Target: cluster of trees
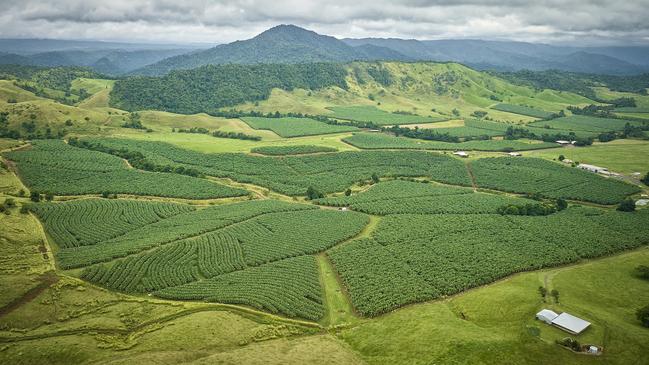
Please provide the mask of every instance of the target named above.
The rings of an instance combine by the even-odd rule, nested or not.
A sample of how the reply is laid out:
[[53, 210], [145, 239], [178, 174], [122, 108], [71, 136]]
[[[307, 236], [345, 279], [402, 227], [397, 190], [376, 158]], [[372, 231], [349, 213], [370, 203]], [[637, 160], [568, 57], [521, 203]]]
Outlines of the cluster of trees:
[[188, 129], [181, 128], [171, 130], [180, 133], [185, 133], [204, 134], [211, 135], [215, 137], [245, 140], [260, 141], [262, 137], [250, 135], [244, 133], [238, 132], [227, 132], [215, 130], [216, 131], [210, 132], [208, 129], [200, 127], [193, 127]]
[[567, 134], [557, 133], [553, 134], [551, 133], [539, 135], [523, 127], [518, 127], [508, 126], [505, 132], [504, 138], [508, 140], [514, 140], [523, 138], [530, 139], [541, 140], [545, 142], [554, 142], [558, 140], [566, 140], [575, 141], [575, 146], [587, 146], [592, 144], [593, 140], [592, 138], [578, 137], [572, 132]]
[[414, 128], [401, 127], [397, 125], [381, 129], [384, 131], [390, 132], [396, 135], [397, 137], [400, 136], [425, 140], [429, 140], [449, 142], [457, 143], [460, 142], [459, 137], [451, 135], [447, 133], [441, 133], [437, 132], [433, 129], [421, 129], [416, 127]]
[[532, 87], [538, 90], [551, 89], [572, 92], [587, 97], [592, 100], [608, 103], [609, 101], [603, 100], [599, 100], [594, 91], [593, 87], [605, 85], [610, 89], [614, 91], [637, 93], [643, 95], [648, 95], [646, 90], [649, 86], [649, 74], [636, 75], [630, 76], [621, 76], [598, 74], [587, 74], [554, 70], [536, 71], [523, 70], [515, 72], [490, 72], [494, 75], [505, 79], [515, 84]]
[[13, 129], [9, 127], [9, 112], [0, 112], [0, 138], [21, 139], [25, 138], [28, 139], [43, 139], [62, 138], [65, 134], [64, 130], [53, 131], [51, 127], [47, 127], [43, 130], [38, 130], [34, 119], [24, 122], [19, 126], [23, 129]]
[[209, 65], [189, 70], [178, 70], [161, 77], [130, 77], [116, 82], [111, 94], [111, 104], [116, 107], [128, 110], [154, 109], [189, 114], [201, 112], [215, 113], [220, 108], [247, 102], [252, 102], [267, 99], [273, 87], [288, 90], [300, 88], [313, 90], [331, 86], [347, 88], [345, 79], [347, 72], [343, 65], [327, 63], [314, 63], [310, 64], [263, 64], [247, 65], [235, 64]]
[[531, 203], [516, 205], [518, 204], [511, 204], [499, 207], [496, 211], [502, 215], [516, 215], [539, 216], [545, 216], [566, 209], [568, 205], [564, 199], [559, 199], [552, 201], [543, 201], [539, 203]]
[[128, 117], [128, 120], [123, 123], [122, 126], [124, 128], [128, 128], [135, 129], [151, 131], [142, 125], [140, 114], [135, 112], [131, 112]]
[[174, 173], [184, 175], [195, 177], [202, 177], [203, 175], [197, 170], [192, 168], [181, 166], [159, 165], [155, 164], [147, 159], [142, 153], [135, 151], [131, 151], [124, 148], [120, 149], [113, 148], [97, 143], [93, 143], [75, 138], [71, 138], [67, 141], [69, 145], [73, 146], [106, 153], [125, 159], [129, 162], [132, 167], [146, 171]]

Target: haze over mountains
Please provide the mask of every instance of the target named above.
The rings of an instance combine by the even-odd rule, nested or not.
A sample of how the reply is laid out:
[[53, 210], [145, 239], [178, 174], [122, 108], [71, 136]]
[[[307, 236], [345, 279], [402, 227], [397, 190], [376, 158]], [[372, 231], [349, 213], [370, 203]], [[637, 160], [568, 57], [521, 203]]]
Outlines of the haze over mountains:
[[162, 75], [177, 69], [189, 69], [209, 64], [301, 63], [312, 62], [348, 62], [356, 60], [439, 61], [450, 61], [462, 63], [474, 68], [504, 71], [555, 69], [576, 72], [627, 75], [649, 72], [649, 47], [575, 47], [508, 41], [464, 40], [436, 40], [426, 41], [390, 38], [338, 39], [291, 25], [278, 25], [250, 39], [203, 49], [195, 45], [185, 46], [72, 41], [34, 40], [21, 40], [25, 45], [18, 47], [15, 40], [0, 40], [0, 64], [13, 63], [48, 66], [69, 65], [88, 66], [99, 72], [114, 75], [130, 74], [145, 75]]

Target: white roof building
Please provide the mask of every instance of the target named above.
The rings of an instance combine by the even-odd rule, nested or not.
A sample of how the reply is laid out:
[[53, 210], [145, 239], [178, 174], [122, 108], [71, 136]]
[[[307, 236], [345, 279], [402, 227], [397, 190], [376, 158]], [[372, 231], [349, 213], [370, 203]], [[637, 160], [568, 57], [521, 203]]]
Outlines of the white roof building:
[[597, 166], [588, 164], [580, 164], [577, 166], [581, 169], [596, 173], [610, 174], [607, 168]]
[[649, 199], [640, 199], [635, 202], [636, 207], [637, 206], [647, 206], [649, 203]]
[[522, 154], [518, 152], [509, 152], [508, 155], [510, 156], [517, 157], [522, 156]]
[[564, 312], [552, 320], [552, 324], [572, 334], [576, 335], [580, 333], [586, 329], [591, 323], [579, 318]]
[[576, 141], [559, 140], [558, 140], [556, 141], [555, 142], [562, 145], [571, 145], [575, 143]]
[[554, 319], [558, 317], [558, 314], [553, 311], [546, 309], [542, 310], [536, 314], [536, 318], [548, 324], [551, 324]]
[[462, 157], [467, 157], [470, 155], [467, 152], [463, 151], [457, 151], [452, 153], [454, 154], [452, 155], [456, 155]]

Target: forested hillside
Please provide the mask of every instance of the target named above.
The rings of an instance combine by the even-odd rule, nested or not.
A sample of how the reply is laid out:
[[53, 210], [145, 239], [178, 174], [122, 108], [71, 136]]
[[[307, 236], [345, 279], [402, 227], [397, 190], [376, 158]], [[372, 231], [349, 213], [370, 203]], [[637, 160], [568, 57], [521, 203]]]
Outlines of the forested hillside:
[[273, 88], [288, 90], [299, 88], [314, 90], [330, 86], [347, 87], [345, 81], [346, 71], [343, 65], [317, 63], [290, 65], [286, 64], [264, 65], [210, 65], [191, 70], [175, 71], [163, 77], [133, 77], [118, 81], [111, 94], [111, 102], [114, 107], [129, 110], [154, 109], [182, 113], [210, 112], [225, 106], [230, 106], [249, 101], [266, 100]]

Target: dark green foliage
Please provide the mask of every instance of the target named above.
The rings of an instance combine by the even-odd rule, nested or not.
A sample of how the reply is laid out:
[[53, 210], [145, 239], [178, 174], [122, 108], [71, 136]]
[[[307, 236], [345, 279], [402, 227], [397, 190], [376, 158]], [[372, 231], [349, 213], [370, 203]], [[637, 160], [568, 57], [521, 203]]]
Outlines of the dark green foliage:
[[[32, 142], [33, 148], [29, 150], [14, 151], [4, 154], [8, 158], [16, 162], [21, 178], [32, 189], [32, 199], [36, 199], [35, 191], [45, 191], [60, 195], [97, 194], [104, 192], [124, 194], [151, 195], [196, 199], [217, 198], [246, 195], [247, 191], [238, 189], [190, 176], [183, 176], [189, 169], [183, 166], [177, 166], [167, 172], [146, 172], [128, 168], [122, 158], [109, 154], [75, 147], [72, 138], [69, 145], [59, 140], [45, 140]], [[134, 159], [133, 161], [139, 163], [145, 170], [149, 167], [155, 171], [155, 165], [148, 166], [147, 161]], [[121, 151], [129, 156], [128, 151]]]
[[355, 106], [342, 106], [330, 107], [329, 109], [333, 111], [332, 117], [340, 119], [358, 122], [370, 122], [376, 125], [388, 125], [411, 124], [428, 123], [441, 121], [446, 119], [441, 118], [427, 117], [404, 112], [396, 113], [392, 113], [379, 109], [374, 106], [360, 105]]
[[560, 345], [568, 348], [574, 351], [579, 352], [581, 351], [581, 344], [576, 339], [568, 337], [565, 338], [561, 340], [556, 340], [556, 343]]
[[392, 180], [378, 183], [367, 190], [351, 196], [323, 198], [315, 201], [315, 204], [339, 207], [348, 207], [353, 210], [375, 215], [404, 214], [495, 214], [502, 205], [528, 205], [536, 206], [541, 204], [526, 199], [510, 197], [509, 196], [480, 193], [475, 193], [469, 188], [452, 187], [424, 182], [400, 180]]
[[486, 284], [515, 273], [575, 262], [585, 258], [592, 258], [640, 246], [649, 243], [649, 226], [645, 223], [649, 217], [649, 211], [641, 211], [631, 214], [587, 207], [571, 207], [555, 214], [544, 216], [504, 216], [492, 214], [398, 214], [383, 216], [370, 239], [356, 240], [329, 250], [328, 254], [341, 276], [356, 309], [363, 315], [378, 315], [410, 303], [425, 301], [457, 293], [470, 288]]
[[649, 74], [629, 76], [617, 76], [601, 74], [585, 74], [554, 70], [542, 71], [534, 71], [525, 70], [514, 72], [492, 72], [492, 73], [510, 82], [521, 85], [530, 86], [538, 90], [551, 89], [572, 92], [598, 101], [594, 91], [592, 88], [603, 84], [613, 91], [630, 92], [646, 95], [646, 90], [649, 86]]
[[37, 206], [36, 211], [48, 231], [61, 247], [56, 256], [60, 266], [66, 268], [85, 267], [82, 276], [85, 280], [113, 289], [129, 293], [154, 293], [165, 298], [216, 301], [223, 303], [241, 304], [289, 316], [317, 320], [323, 315], [321, 286], [313, 254], [323, 251], [358, 234], [368, 222], [368, 217], [359, 213], [322, 210], [310, 205], [268, 200], [245, 202], [197, 209], [179, 204], [122, 200], [116, 201], [93, 199]]
[[132, 77], [117, 81], [111, 93], [111, 105], [122, 109], [133, 110], [155, 109], [188, 114], [202, 112], [213, 112], [223, 107], [236, 105], [241, 103], [267, 99], [273, 87], [288, 90], [299, 88], [314, 90], [330, 86], [347, 87], [345, 81], [346, 71], [342, 65], [334, 64], [272, 64], [244, 65], [228, 64], [226, 65], [208, 65], [196, 69], [174, 71], [164, 77]]
[[122, 124], [123, 129], [124, 128], [139, 129], [145, 129], [147, 128], [143, 126], [141, 122], [140, 115], [135, 112], [131, 112], [128, 117], [128, 121]]
[[381, 64], [371, 65], [367, 67], [367, 73], [378, 83], [386, 87], [392, 85], [393, 81], [392, 75], [390, 71]]
[[208, 129], [200, 127], [192, 127], [188, 129], [180, 128], [178, 129], [172, 128], [172, 132], [184, 133], [195, 134], [205, 134], [212, 135], [213, 137], [234, 139], [249, 140], [257, 141], [261, 140], [261, 137], [257, 136], [248, 135], [243, 133], [237, 132], [225, 132], [217, 130], [211, 133]]
[[41, 198], [41, 194], [35, 191], [31, 191], [30, 196], [30, 200], [33, 202], [40, 202]]
[[547, 289], [543, 286], [539, 286], [538, 291], [540, 295], [544, 302], [547, 294]]
[[554, 289], [552, 289], [550, 293], [550, 294], [553, 298], [556, 304], [557, 303], [558, 305], [559, 301], [559, 294], [558, 290]]
[[640, 322], [642, 326], [649, 328], [649, 305], [646, 306], [641, 308], [636, 311], [636, 316], [637, 318]]
[[620, 203], [617, 208], [618, 211], [627, 212], [631, 212], [635, 211], [635, 203], [633, 199], [626, 199], [621, 202]]
[[140, 154], [146, 161], [154, 166], [169, 166], [173, 168], [192, 168], [205, 175], [230, 178], [245, 183], [260, 185], [288, 195], [303, 195], [310, 186], [323, 193], [341, 192], [357, 182], [367, 180], [372, 173], [377, 173], [380, 177], [393, 176], [429, 176], [436, 181], [469, 186], [470, 182], [465, 166], [462, 162], [449, 156], [439, 154], [414, 151], [374, 151], [368, 152], [358, 151], [279, 157], [266, 157], [235, 153], [215, 154], [206, 154], [179, 148], [169, 144], [157, 142], [107, 139], [88, 139], [87, 143], [120, 153]]
[[38, 86], [57, 90], [66, 91], [70, 90], [72, 81], [78, 78], [102, 78], [104, 77], [88, 68], [80, 67], [46, 67], [19, 65], [0, 65], [0, 79], [17, 79], [33, 81]]
[[649, 265], [639, 265], [635, 270], [636, 272], [638, 277], [643, 278], [641, 279], [649, 280]]
[[251, 152], [260, 154], [272, 156], [289, 155], [295, 155], [308, 154], [319, 153], [336, 152], [338, 151], [334, 148], [322, 146], [310, 145], [293, 145], [289, 146], [270, 146], [258, 147], [251, 149]]
[[44, 224], [47, 231], [61, 248], [67, 248], [90, 245], [119, 236], [134, 229], [183, 213], [194, 211], [193, 206], [172, 203], [129, 200], [116, 200], [82, 199], [56, 204], [39, 204], [33, 205], [32, 209]]
[[312, 200], [319, 199], [324, 197], [324, 194], [315, 189], [315, 188], [311, 186], [307, 189], [306, 194], [306, 196], [308, 200]]
[[[453, 141], [458, 137], [453, 137], [446, 134], [443, 135], [439, 134], [431, 133], [433, 139], [438, 137], [443, 141], [427, 140], [423, 141], [412, 138], [391, 136], [383, 133], [355, 133], [350, 137], [343, 138], [343, 141], [361, 149], [400, 149], [441, 150], [454, 151], [458, 150], [497, 151], [504, 151], [508, 152], [515, 151], [542, 149], [560, 147], [555, 143], [529, 143], [513, 140], [473, 140], [465, 142], [447, 142], [443, 140]], [[415, 133], [416, 136], [420, 136], [426, 139], [428, 134], [421, 134]]]
[[641, 180], [641, 182], [648, 186], [649, 186], [649, 172], [647, 173], [646, 173], [644, 177]]
[[278, 115], [271, 118], [261, 117], [246, 117], [240, 118], [254, 129], [270, 130], [282, 137], [288, 138], [293, 137], [324, 134], [336, 133], [352, 131], [356, 131], [358, 128], [348, 125], [337, 125], [324, 123], [310, 118], [284, 117]]
[[575, 169], [553, 162], [540, 159], [520, 157], [504, 157], [500, 158], [485, 158], [472, 162], [472, 169], [478, 187], [521, 193], [536, 193], [544, 197], [580, 200], [604, 204], [617, 204], [628, 196], [639, 191], [638, 187], [624, 182], [605, 178], [579, 169]]

